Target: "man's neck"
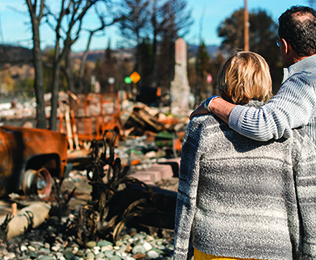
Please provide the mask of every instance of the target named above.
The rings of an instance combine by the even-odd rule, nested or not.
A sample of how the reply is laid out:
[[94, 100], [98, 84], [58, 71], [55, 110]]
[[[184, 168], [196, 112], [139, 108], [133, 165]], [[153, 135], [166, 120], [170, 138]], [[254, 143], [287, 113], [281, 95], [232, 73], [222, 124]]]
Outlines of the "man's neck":
[[305, 59], [316, 55], [316, 54], [312, 54], [314, 55], [306, 56], [301, 57], [303, 56], [292, 56], [292, 61], [287, 65], [289, 66], [285, 66], [288, 68], [294, 64]]
[[294, 63], [293, 64], [298, 62], [306, 58], [313, 56], [312, 54], [311, 56], [307, 56], [301, 57], [302, 56], [294, 57], [293, 56]]

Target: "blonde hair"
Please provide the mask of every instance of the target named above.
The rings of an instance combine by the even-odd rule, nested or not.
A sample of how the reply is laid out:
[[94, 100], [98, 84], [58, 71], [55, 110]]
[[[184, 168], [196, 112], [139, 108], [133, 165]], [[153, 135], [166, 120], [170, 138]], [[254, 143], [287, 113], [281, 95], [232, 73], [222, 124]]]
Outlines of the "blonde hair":
[[227, 60], [221, 67], [219, 71], [217, 80], [218, 82], [218, 90], [221, 97], [229, 102], [236, 104], [246, 104], [252, 99], [266, 102], [272, 97], [272, 82], [269, 67], [264, 58], [258, 54], [251, 52], [241, 51], [243, 52], [238, 52]]

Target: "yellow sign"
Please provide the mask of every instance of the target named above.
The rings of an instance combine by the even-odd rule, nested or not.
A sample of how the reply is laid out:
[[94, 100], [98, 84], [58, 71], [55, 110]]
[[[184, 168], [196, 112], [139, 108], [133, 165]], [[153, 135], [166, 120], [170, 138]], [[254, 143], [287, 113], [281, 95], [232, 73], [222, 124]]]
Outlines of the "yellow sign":
[[133, 83], [137, 83], [141, 78], [141, 76], [135, 71], [130, 75], [130, 79], [131, 79]]

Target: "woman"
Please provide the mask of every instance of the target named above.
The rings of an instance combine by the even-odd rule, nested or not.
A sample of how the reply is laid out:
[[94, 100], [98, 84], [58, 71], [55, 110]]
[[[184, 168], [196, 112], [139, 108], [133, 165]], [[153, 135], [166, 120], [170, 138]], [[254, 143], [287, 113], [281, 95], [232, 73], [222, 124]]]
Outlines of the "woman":
[[[316, 192], [314, 192], [316, 184], [316, 147], [302, 129], [293, 130], [293, 137], [265, 143], [254, 141], [242, 136], [230, 129], [228, 125], [212, 114], [193, 117], [187, 129], [182, 148], [175, 226], [175, 243], [174, 260], [187, 260], [189, 241], [194, 249], [194, 259], [267, 259], [310, 259], [316, 256]], [[225, 62], [218, 75], [218, 91], [226, 101], [247, 106], [260, 106], [271, 97], [271, 81], [268, 65], [260, 55], [250, 52], [239, 52]]]

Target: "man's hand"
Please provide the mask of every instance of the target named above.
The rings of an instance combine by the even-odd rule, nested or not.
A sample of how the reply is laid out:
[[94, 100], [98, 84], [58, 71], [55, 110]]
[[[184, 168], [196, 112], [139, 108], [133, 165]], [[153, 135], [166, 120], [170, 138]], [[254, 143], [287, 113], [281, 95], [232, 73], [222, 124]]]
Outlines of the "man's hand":
[[204, 107], [205, 99], [190, 115], [190, 121], [194, 116], [198, 115], [202, 115], [207, 114], [210, 112]]
[[[232, 110], [236, 105], [228, 102], [223, 99], [220, 97], [214, 97], [211, 102], [209, 107], [210, 111], [219, 117], [225, 122], [228, 123], [229, 121], [229, 117], [230, 113]], [[190, 116], [190, 121], [194, 116], [198, 115], [202, 115], [207, 114], [210, 112], [208, 110], [204, 108], [204, 105], [205, 101], [203, 101], [196, 110], [193, 111]]]

